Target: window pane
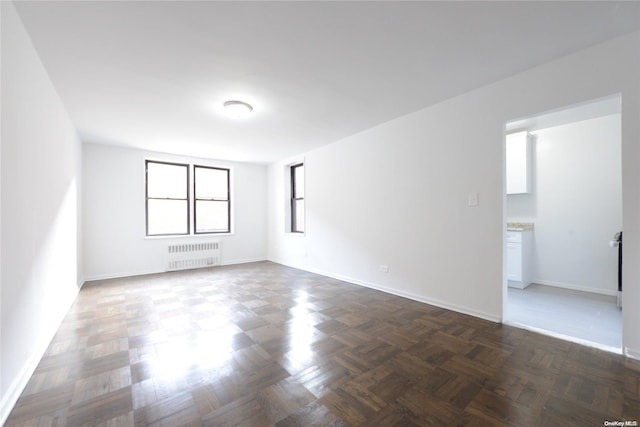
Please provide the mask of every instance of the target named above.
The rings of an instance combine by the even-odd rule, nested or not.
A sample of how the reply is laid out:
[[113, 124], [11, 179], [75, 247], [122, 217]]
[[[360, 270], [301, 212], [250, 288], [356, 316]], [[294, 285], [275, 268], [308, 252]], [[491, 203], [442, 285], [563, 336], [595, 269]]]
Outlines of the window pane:
[[195, 167], [195, 176], [196, 198], [220, 199], [224, 200], [228, 200], [228, 170], [218, 169], [214, 169], [199, 167]]
[[147, 165], [147, 196], [154, 198], [168, 198], [187, 199], [187, 166], [177, 165], [172, 165], [150, 162]]
[[294, 231], [300, 232], [304, 232], [305, 223], [304, 220], [305, 215], [304, 210], [304, 200], [297, 200], [293, 203], [295, 204], [294, 209]]
[[294, 168], [295, 191], [294, 198], [304, 198], [304, 189], [305, 181], [304, 170], [304, 166], [302, 165]]
[[148, 235], [171, 234], [184, 234], [188, 233], [187, 213], [188, 211], [187, 200], [160, 200], [148, 199]]
[[196, 200], [196, 233], [217, 232], [229, 232], [229, 219], [228, 212], [229, 202], [223, 201], [208, 201]]

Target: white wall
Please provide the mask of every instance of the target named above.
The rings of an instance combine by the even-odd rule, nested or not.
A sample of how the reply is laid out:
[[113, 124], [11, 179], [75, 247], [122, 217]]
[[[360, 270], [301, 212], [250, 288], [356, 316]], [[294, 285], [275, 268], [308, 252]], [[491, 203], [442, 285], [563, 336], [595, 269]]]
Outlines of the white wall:
[[[622, 136], [625, 257], [636, 260], [640, 255], [640, 180], [638, 175], [640, 98], [640, 32], [632, 34], [585, 50], [373, 128], [325, 147], [304, 154], [306, 165], [306, 236], [295, 236], [285, 233], [284, 161], [269, 167], [269, 260], [345, 279], [494, 320], [502, 319], [504, 284], [503, 264], [505, 221], [504, 170], [504, 127], [507, 122], [557, 108], [618, 93], [622, 94]], [[627, 353], [640, 358], [640, 311], [624, 310], [624, 341]], [[640, 263], [625, 263], [626, 299], [640, 301]], [[479, 207], [467, 207], [469, 192], [479, 192]], [[379, 264], [389, 265], [389, 273], [378, 272]]]
[[[490, 194], [488, 183], [479, 181], [476, 177], [492, 174], [487, 166], [495, 159], [494, 186], [500, 187], [500, 151], [485, 150], [480, 144], [470, 146], [475, 162], [466, 157], [463, 150], [470, 134], [456, 123], [457, 119], [453, 113], [458, 107], [453, 104], [441, 104], [434, 108], [446, 116], [446, 133], [430, 133], [416, 129], [436, 129], [438, 125], [431, 117], [418, 113], [394, 121], [305, 155], [306, 188], [305, 193], [307, 232], [304, 237], [284, 234], [284, 209], [278, 209], [284, 193], [280, 186], [273, 185], [270, 197], [274, 219], [270, 223], [270, 259], [371, 286], [391, 289], [395, 292], [496, 320], [500, 302], [500, 289], [493, 294], [485, 291], [481, 296], [464, 294], [463, 290], [471, 282], [487, 282], [500, 273], [500, 265], [495, 263], [494, 268], [481, 268], [482, 258], [474, 256], [493, 246], [493, 251], [500, 251], [500, 241], [501, 225], [498, 220], [492, 222], [491, 207], [500, 204], [500, 193]], [[466, 207], [468, 191], [480, 191], [482, 204], [475, 208]], [[275, 165], [270, 170], [270, 183], [282, 182], [282, 165]], [[469, 117], [470, 127], [485, 127], [480, 117]], [[450, 239], [455, 235], [480, 235], [477, 240]], [[451, 145], [445, 146], [438, 143], [448, 132]], [[389, 274], [378, 271], [380, 264], [389, 266]], [[452, 221], [456, 224], [454, 230], [441, 226]], [[460, 280], [450, 280], [454, 271]], [[501, 138], [499, 126], [494, 137]]]
[[620, 113], [536, 131], [534, 149], [533, 192], [529, 194], [507, 195], [507, 217], [514, 221], [530, 221], [534, 223], [532, 264], [533, 270], [533, 282], [612, 295], [617, 295], [617, 269], [618, 251], [607, 244], [622, 227], [622, 193], [621, 172]]
[[[111, 277], [119, 277], [165, 271], [164, 252], [168, 244], [176, 242], [220, 240], [222, 249], [222, 263], [227, 264], [256, 261], [266, 259], [266, 166], [251, 164], [234, 163], [149, 152], [119, 147], [84, 143], [83, 148], [83, 208], [84, 272], [87, 280]], [[146, 157], [150, 159], [193, 163], [205, 165], [230, 167], [232, 172], [232, 227], [234, 231], [232, 235], [205, 235], [185, 237], [145, 237], [145, 192], [144, 161]]]
[[4, 421], [65, 315], [77, 292], [82, 272], [78, 270], [80, 249], [78, 245], [79, 181], [80, 142], [66, 112], [51, 83], [12, 4], [2, 1], [2, 37], [1, 186], [1, 266], [1, 347], [0, 424]]

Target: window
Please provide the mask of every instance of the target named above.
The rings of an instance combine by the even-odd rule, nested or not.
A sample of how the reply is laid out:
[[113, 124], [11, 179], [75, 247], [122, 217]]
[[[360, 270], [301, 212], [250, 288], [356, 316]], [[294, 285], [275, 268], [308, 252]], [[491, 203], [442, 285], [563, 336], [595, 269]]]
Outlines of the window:
[[223, 168], [146, 160], [145, 164], [146, 168], [146, 236], [203, 234], [216, 233], [230, 233], [231, 226], [230, 170]]
[[146, 161], [146, 235], [181, 235], [189, 233], [189, 182], [188, 165], [182, 164]]
[[300, 163], [290, 167], [291, 177], [291, 232], [303, 233], [305, 228], [304, 203], [304, 164]]
[[200, 166], [194, 166], [194, 191], [195, 195], [194, 222], [196, 234], [211, 233], [230, 232], [230, 212], [229, 169]]

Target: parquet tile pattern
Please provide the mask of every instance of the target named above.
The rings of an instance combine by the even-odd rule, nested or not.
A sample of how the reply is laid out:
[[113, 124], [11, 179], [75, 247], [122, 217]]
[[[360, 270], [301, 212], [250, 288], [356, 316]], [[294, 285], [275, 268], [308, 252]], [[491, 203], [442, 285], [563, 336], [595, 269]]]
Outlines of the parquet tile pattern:
[[497, 324], [269, 262], [86, 283], [8, 419], [6, 426], [356, 426], [492, 425], [527, 426], [602, 426], [606, 420], [640, 420], [640, 364], [625, 358], [507, 326]]

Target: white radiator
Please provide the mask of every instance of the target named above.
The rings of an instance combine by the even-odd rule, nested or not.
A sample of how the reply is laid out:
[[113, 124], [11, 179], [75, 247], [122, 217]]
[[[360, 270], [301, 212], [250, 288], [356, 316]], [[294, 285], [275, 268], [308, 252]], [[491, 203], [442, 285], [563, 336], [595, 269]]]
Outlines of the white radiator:
[[210, 242], [178, 244], [174, 244], [168, 245], [166, 255], [166, 265], [167, 271], [190, 269], [208, 267], [221, 264], [220, 245], [220, 241], [212, 241]]

